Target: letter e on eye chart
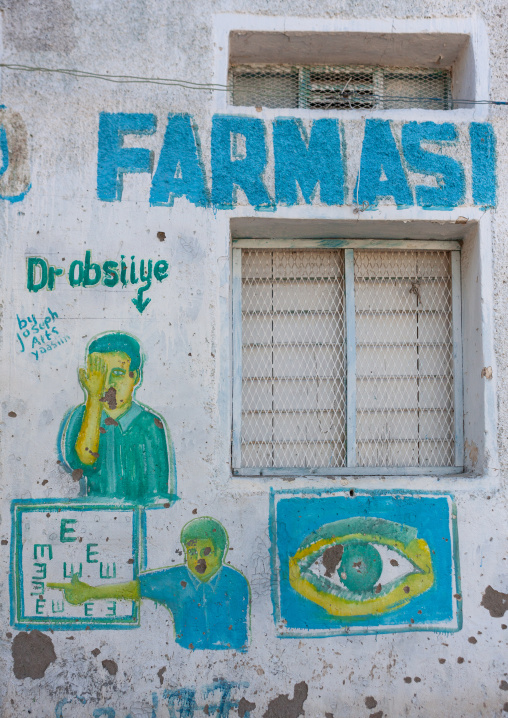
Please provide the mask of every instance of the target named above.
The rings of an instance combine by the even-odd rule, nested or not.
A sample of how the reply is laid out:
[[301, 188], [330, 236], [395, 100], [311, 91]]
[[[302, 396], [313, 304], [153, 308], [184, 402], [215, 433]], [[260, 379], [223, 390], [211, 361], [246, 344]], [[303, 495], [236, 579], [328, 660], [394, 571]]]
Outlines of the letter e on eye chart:
[[287, 490], [271, 493], [270, 519], [274, 614], [278, 636], [284, 637], [311, 637], [424, 630], [455, 631], [461, 629], [461, 603], [455, 504], [451, 495], [416, 492], [353, 492]]

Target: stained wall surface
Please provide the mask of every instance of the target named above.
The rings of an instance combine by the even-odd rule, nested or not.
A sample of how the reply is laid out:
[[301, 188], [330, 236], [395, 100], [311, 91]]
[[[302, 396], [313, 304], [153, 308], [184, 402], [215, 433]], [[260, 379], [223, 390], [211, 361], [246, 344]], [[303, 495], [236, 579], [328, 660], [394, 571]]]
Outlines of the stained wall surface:
[[[159, 718], [209, 715], [260, 718], [500, 716], [508, 712], [507, 432], [507, 180], [507, 106], [479, 102], [508, 99], [506, 64], [507, 14], [504, 2], [369, 2], [225, 0], [180, 3], [144, 0], [83, 3], [76, 0], [1, 0], [0, 198], [2, 317], [1, 569], [0, 696], [1, 716]], [[344, 255], [346, 283], [354, 251], [452, 251], [447, 300], [451, 311], [449, 364], [464, 383], [451, 399], [454, 454], [445, 467], [398, 470], [381, 457], [372, 469], [355, 466], [352, 457], [354, 413], [342, 414], [344, 459], [316, 471], [305, 462], [292, 469], [252, 471], [237, 461], [238, 437], [240, 247], [293, 248], [299, 244]], [[461, 106], [454, 110], [297, 110], [229, 106], [226, 92], [229, 32], [290, 33], [370, 33], [369, 58], [388, 51], [407, 66], [413, 53], [430, 54], [448, 32], [460, 82]], [[400, 273], [390, 280], [420, 306], [427, 275]], [[343, 332], [351, 331], [354, 313], [348, 303]], [[46, 71], [64, 68], [109, 78]], [[175, 83], [148, 82], [148, 78], [173, 78]], [[241, 34], [233, 46], [241, 54]]]

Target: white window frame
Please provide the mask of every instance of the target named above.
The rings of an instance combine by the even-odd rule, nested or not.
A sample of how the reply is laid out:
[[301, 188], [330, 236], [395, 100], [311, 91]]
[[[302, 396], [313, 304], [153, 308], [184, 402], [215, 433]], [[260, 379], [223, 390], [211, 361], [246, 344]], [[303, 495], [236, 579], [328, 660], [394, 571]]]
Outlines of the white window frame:
[[[426, 240], [316, 239], [254, 239], [233, 239], [232, 258], [232, 452], [232, 472], [234, 476], [360, 476], [393, 475], [397, 476], [424, 475], [453, 475], [464, 472], [464, 415], [462, 339], [461, 256], [461, 243], [455, 240]], [[347, 368], [346, 401], [346, 467], [241, 467], [242, 386], [242, 249], [315, 249], [323, 248], [344, 250], [345, 258], [346, 353]], [[370, 248], [384, 250], [418, 250], [449, 251], [451, 256], [453, 365], [454, 397], [454, 424], [455, 460], [453, 466], [417, 467], [356, 466], [356, 354], [353, 250]]]

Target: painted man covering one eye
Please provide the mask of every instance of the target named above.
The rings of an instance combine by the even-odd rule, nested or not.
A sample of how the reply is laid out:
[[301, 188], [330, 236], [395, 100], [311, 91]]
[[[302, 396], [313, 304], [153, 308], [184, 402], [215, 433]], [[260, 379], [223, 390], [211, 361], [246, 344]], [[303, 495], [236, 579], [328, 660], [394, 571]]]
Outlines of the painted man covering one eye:
[[142, 504], [150, 503], [159, 498], [176, 498], [176, 472], [174, 452], [170, 434], [162, 418], [156, 413], [133, 400], [135, 389], [140, 384], [142, 373], [142, 357], [138, 341], [127, 333], [111, 332], [99, 336], [91, 341], [88, 347], [87, 366], [79, 369], [79, 380], [86, 394], [86, 402], [77, 407], [64, 419], [61, 444], [63, 458], [75, 475], [86, 477], [88, 497], [120, 498]]
[[65, 599], [75, 606], [91, 600], [104, 599], [137, 600], [147, 598], [165, 606], [173, 615], [176, 642], [187, 649], [209, 649], [216, 650], [233, 649], [239, 651], [247, 651], [250, 611], [250, 591], [248, 581], [240, 571], [223, 563], [228, 549], [228, 536], [222, 524], [210, 517], [202, 517], [193, 520], [183, 527], [180, 539], [185, 552], [186, 564], [140, 573], [137, 579], [128, 583], [91, 586], [79, 580], [78, 575], [74, 574], [71, 583], [48, 583], [47, 588], [64, 590]]

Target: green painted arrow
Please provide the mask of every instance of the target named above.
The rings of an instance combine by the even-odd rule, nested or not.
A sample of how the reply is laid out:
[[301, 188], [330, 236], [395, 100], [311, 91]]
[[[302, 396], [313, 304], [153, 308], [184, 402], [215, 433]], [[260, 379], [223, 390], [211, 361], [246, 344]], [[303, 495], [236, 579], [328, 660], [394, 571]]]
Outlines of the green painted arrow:
[[134, 305], [141, 315], [152, 299], [148, 297], [143, 301], [143, 292], [148, 288], [146, 287], [144, 288], [140, 288], [136, 297], [131, 300]]

